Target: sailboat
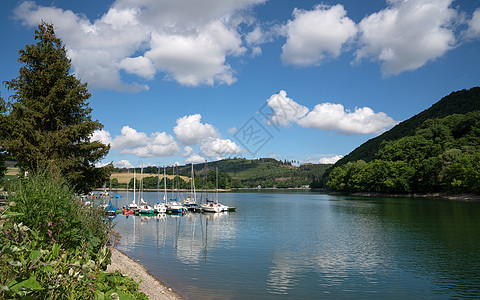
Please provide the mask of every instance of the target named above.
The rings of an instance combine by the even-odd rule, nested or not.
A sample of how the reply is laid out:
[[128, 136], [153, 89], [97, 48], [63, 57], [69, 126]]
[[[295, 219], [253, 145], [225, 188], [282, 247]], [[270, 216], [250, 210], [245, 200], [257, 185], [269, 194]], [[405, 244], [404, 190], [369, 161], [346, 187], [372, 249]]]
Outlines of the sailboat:
[[142, 163], [141, 172], [141, 177], [140, 196], [140, 200], [139, 213], [142, 214], [152, 214], [154, 213], [154, 209], [146, 202], [144, 201], [143, 196], [143, 165]]
[[164, 188], [163, 203], [160, 203], [160, 200], [158, 196], [159, 194], [159, 180], [160, 182], [159, 173], [159, 168], [158, 170], [157, 189], [157, 202], [154, 206], [154, 212], [157, 213], [166, 213], [167, 209], [166, 204], [167, 195], [166, 186], [166, 178], [165, 165], [164, 168], [164, 172], [163, 176], [164, 182]]
[[136, 203], [136, 176], [135, 167], [134, 169], [134, 175], [133, 180], [134, 178], [133, 186], [134, 184], [133, 191], [133, 200], [131, 204], [127, 205], [127, 209], [128, 209], [130, 214], [132, 214], [136, 211], [138, 210], [138, 206]]
[[[182, 214], [186, 212], [186, 207], [184, 206], [179, 202], [177, 197], [173, 198], [173, 195], [175, 187], [175, 178], [176, 180], [175, 173], [175, 166], [173, 166], [173, 174], [174, 174], [172, 190], [172, 199], [170, 199], [170, 201], [167, 205], [167, 212], [172, 213], [180, 213]], [[178, 170], [177, 173], [178, 175]]]
[[207, 170], [207, 161], [205, 161], [205, 168], [204, 175], [205, 173], [204, 182], [204, 192], [206, 197], [205, 198], [205, 203], [202, 203], [201, 206], [202, 211], [207, 212], [217, 213], [222, 211], [222, 208], [215, 203], [215, 202], [208, 199], [207, 191], [208, 187], [207, 188], [208, 183], [207, 178], [208, 173]]
[[195, 211], [198, 207], [196, 200], [195, 185], [194, 176], [193, 161], [191, 164], [191, 174], [192, 178], [190, 182], [191, 184], [191, 195], [188, 196], [186, 200], [184, 200], [184, 206], [188, 208], [187, 209], [191, 211]]

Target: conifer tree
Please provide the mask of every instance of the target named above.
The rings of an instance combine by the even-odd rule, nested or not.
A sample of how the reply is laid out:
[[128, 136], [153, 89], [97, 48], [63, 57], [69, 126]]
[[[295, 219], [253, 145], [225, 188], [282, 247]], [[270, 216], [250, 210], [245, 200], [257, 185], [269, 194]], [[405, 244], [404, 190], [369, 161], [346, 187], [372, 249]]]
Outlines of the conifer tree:
[[[0, 181], [1, 181], [7, 170], [7, 168], [5, 162], [5, 156], [4, 151], [1, 146], [1, 142], [0, 144]], [[3, 117], [6, 112], [6, 104], [0, 93], [0, 124]], [[4, 130], [0, 130], [0, 131], [0, 132]]]
[[25, 49], [19, 50], [19, 62], [23, 64], [19, 71], [18, 77], [4, 83], [7, 89], [13, 92], [7, 102], [8, 112], [1, 115], [0, 124], [3, 130], [0, 134], [0, 147], [17, 159], [18, 166], [26, 171], [39, 171], [46, 169], [62, 176], [79, 192], [86, 192], [95, 186], [99, 186], [109, 177], [110, 167], [95, 168], [94, 164], [104, 157], [109, 152], [109, 146], [97, 141], [90, 141], [90, 136], [94, 131], [103, 127], [101, 123], [91, 118], [91, 109], [87, 101], [91, 96], [87, 89], [87, 83], [82, 83], [70, 72], [71, 62], [67, 56], [67, 52], [61, 40], [56, 37], [53, 25], [42, 22], [35, 31], [36, 44], [26, 45]]

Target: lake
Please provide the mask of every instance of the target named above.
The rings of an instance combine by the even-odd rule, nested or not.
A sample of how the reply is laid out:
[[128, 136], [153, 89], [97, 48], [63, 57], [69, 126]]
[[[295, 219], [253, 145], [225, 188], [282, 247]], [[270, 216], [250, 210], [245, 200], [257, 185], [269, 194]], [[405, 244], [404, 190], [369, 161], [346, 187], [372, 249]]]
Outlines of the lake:
[[[115, 219], [116, 229], [122, 237], [118, 249], [142, 264], [154, 275], [188, 299], [373, 299], [423, 299], [480, 298], [480, 203], [428, 199], [337, 196], [307, 191], [252, 191], [219, 194], [220, 202], [237, 208], [236, 212], [211, 214], [189, 213], [183, 216], [170, 215], [141, 217], [118, 215]], [[123, 198], [111, 200], [116, 206], [122, 206], [132, 201], [133, 193], [128, 200], [123, 192]], [[157, 201], [157, 192], [144, 193], [144, 199], [152, 205]]]

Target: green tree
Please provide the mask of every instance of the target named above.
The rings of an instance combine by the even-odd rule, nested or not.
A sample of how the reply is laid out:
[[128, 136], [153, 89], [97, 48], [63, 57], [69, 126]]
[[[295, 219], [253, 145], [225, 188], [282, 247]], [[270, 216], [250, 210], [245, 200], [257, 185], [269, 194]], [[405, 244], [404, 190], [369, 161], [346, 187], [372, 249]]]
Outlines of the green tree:
[[[0, 182], [5, 173], [6, 173], [7, 169], [5, 162], [5, 155], [2, 147], [0, 142]], [[6, 111], [6, 104], [0, 93], [0, 124], [3, 124], [1, 123], [5, 115]]]
[[90, 141], [90, 137], [93, 132], [103, 127], [101, 123], [91, 118], [91, 110], [87, 101], [91, 96], [88, 92], [86, 83], [81, 83], [70, 71], [71, 62], [67, 57], [67, 52], [61, 40], [55, 36], [53, 24], [41, 23], [35, 33], [36, 44], [29, 45], [19, 51], [19, 62], [23, 64], [19, 71], [18, 78], [3, 82], [8, 90], [14, 91], [7, 104], [8, 112], [2, 116], [1, 123], [2, 133], [0, 146], [18, 160], [18, 166], [27, 171], [35, 171], [45, 168], [52, 172], [59, 173], [72, 185], [77, 192], [85, 192], [96, 186], [101, 186], [109, 177], [111, 167], [95, 168], [94, 164], [104, 157], [109, 152], [109, 147], [97, 141]]

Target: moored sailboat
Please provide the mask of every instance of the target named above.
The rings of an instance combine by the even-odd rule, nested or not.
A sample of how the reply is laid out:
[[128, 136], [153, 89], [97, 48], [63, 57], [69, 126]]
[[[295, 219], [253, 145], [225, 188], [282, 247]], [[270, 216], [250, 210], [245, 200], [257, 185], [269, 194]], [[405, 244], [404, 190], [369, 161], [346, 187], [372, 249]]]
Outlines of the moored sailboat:
[[157, 213], [166, 213], [167, 209], [166, 204], [167, 197], [166, 184], [166, 178], [165, 165], [164, 167], [164, 172], [163, 176], [164, 184], [164, 188], [163, 203], [161, 203], [158, 194], [159, 196], [159, 181], [160, 183], [159, 174], [159, 169], [158, 171], [157, 190], [157, 202], [154, 206], [154, 212]]

